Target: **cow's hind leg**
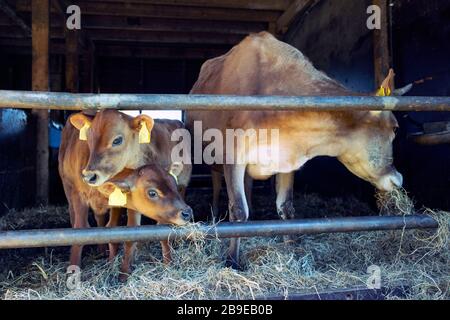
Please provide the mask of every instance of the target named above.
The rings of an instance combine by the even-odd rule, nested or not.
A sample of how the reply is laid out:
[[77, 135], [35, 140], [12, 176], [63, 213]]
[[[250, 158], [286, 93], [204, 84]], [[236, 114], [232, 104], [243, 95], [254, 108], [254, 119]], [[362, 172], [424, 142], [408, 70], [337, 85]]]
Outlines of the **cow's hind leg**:
[[[245, 193], [244, 180], [246, 165], [224, 165], [224, 173], [229, 201], [229, 207], [230, 221], [235, 222], [242, 222], [247, 220], [249, 215], [248, 212], [248, 207]], [[240, 238], [231, 238], [227, 258], [227, 266], [230, 266], [235, 269], [240, 269], [241, 267], [239, 263], [239, 254]]]
[[212, 183], [213, 193], [212, 209], [213, 213], [213, 217], [216, 221], [220, 220], [219, 206], [220, 200], [220, 194], [222, 186], [222, 173], [215, 170], [211, 170]]
[[[291, 219], [295, 218], [295, 210], [293, 204], [293, 191], [294, 175], [294, 171], [289, 173], [280, 173], [276, 175], [276, 191], [277, 195], [276, 200], [277, 211], [280, 218], [284, 220]], [[291, 242], [294, 238], [291, 236], [285, 236], [284, 238], [285, 242]]]
[[246, 172], [244, 181], [245, 189], [245, 193], [248, 207], [249, 213], [249, 215], [251, 215], [253, 211], [252, 202], [252, 196], [253, 180]]
[[[125, 242], [124, 249], [124, 255], [121, 267], [121, 273], [119, 277], [119, 281], [123, 282], [127, 280], [129, 275], [131, 272], [131, 266], [134, 260], [135, 249], [136, 247], [136, 242]], [[127, 226], [139, 226], [141, 223], [141, 214], [136, 211], [128, 209], [128, 213]]]

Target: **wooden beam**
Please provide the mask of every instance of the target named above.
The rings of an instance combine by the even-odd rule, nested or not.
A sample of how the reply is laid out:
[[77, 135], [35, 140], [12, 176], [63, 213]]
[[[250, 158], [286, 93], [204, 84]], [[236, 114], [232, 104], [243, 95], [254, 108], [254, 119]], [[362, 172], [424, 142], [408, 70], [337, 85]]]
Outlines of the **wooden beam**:
[[80, 91], [83, 93], [94, 93], [94, 79], [95, 65], [96, 47], [91, 47], [83, 53], [81, 57], [81, 62], [80, 66], [82, 67], [82, 71], [80, 74], [81, 83], [80, 81]]
[[255, 10], [276, 10], [283, 11], [287, 8], [291, 1], [292, 0], [108, 0], [108, 2], [124, 3], [131, 4], [146, 4], [161, 5], [184, 6], [200, 7], [219, 8], [246, 9]]
[[169, 32], [162, 33], [158, 32], [139, 31], [137, 32], [126, 30], [115, 30], [112, 32], [109, 30], [90, 30], [89, 35], [90, 38], [95, 41], [135, 42], [148, 43], [163, 43], [186, 44], [223, 44], [234, 45], [241, 41], [244, 37], [244, 35], [239, 35], [207, 33]]
[[385, 77], [387, 76], [390, 64], [389, 40], [388, 25], [389, 27], [388, 6], [388, 0], [373, 0], [373, 4], [379, 6], [381, 10], [381, 29], [375, 29], [373, 35], [374, 64], [375, 88], [377, 89], [381, 84]]
[[149, 18], [133, 18], [114, 16], [85, 16], [83, 19], [83, 29], [104, 29], [117, 30], [115, 29], [126, 30], [167, 32], [210, 32], [228, 34], [247, 34], [264, 30], [267, 28], [267, 23], [261, 22], [222, 21], [202, 20], [175, 19]]
[[[49, 0], [32, 0], [32, 90], [37, 91], [49, 91]], [[36, 145], [36, 204], [47, 205], [49, 192], [49, 168], [48, 163], [49, 159], [48, 140], [48, 126], [49, 110], [32, 110], [36, 120], [36, 136], [37, 140]]]
[[31, 29], [28, 25], [23, 19], [18, 16], [14, 9], [10, 7], [8, 3], [4, 0], [0, 0], [0, 11], [1, 11], [14, 23], [18, 26], [20, 27], [24, 36], [29, 37], [31, 36]]
[[[78, 1], [77, 4], [80, 8], [83, 15], [94, 15], [117, 16], [138, 17], [161, 18], [190, 19], [197, 20], [215, 20], [238, 21], [259, 21], [261, 22], [276, 21], [280, 15], [280, 11], [272, 10], [260, 10], [234, 9], [193, 7], [185, 6], [155, 5], [142, 4], [138, 3], [134, 4], [97, 2], [87, 1]], [[18, 11], [30, 11], [30, 3], [26, 0], [17, 0], [16, 7]]]
[[66, 60], [65, 75], [66, 91], [73, 93], [77, 93], [79, 90], [79, 61], [78, 38], [78, 30], [66, 30]]
[[289, 6], [279, 18], [278, 17], [277, 24], [277, 32], [282, 33], [286, 33], [291, 23], [297, 15], [300, 12], [306, 8], [313, 1], [311, 0], [293, 0]]
[[230, 48], [229, 46], [218, 48], [208, 48], [176, 47], [144, 47], [140, 46], [104, 45], [98, 44], [96, 48], [96, 55], [100, 57], [106, 56], [113, 57], [122, 57], [145, 58], [172, 59], [198, 59], [203, 60], [219, 56], [227, 52]]

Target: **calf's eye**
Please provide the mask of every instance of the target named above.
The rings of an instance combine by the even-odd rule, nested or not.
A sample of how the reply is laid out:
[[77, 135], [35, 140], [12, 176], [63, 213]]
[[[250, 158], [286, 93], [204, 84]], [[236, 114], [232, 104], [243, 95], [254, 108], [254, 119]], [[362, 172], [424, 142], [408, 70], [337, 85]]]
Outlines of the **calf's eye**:
[[148, 194], [149, 198], [154, 199], [158, 197], [158, 194], [155, 190], [151, 189], [148, 191]]
[[112, 145], [114, 146], [118, 146], [122, 144], [123, 143], [123, 139], [120, 135], [119, 137], [115, 138], [113, 141]]

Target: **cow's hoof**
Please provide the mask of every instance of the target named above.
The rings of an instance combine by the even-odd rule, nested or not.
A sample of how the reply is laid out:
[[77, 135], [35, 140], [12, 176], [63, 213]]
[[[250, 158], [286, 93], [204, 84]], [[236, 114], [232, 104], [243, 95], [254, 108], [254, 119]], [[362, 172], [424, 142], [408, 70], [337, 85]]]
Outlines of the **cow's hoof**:
[[130, 276], [130, 274], [128, 273], [124, 273], [122, 272], [120, 273], [118, 278], [120, 283], [126, 283], [128, 280]]
[[235, 270], [242, 271], [243, 269], [241, 265], [233, 259], [228, 258], [225, 263], [226, 268], [227, 267], [230, 267]]
[[285, 244], [290, 246], [294, 245], [296, 241], [295, 242], [295, 237], [292, 235], [285, 235], [284, 237], [283, 235], [283, 240]]

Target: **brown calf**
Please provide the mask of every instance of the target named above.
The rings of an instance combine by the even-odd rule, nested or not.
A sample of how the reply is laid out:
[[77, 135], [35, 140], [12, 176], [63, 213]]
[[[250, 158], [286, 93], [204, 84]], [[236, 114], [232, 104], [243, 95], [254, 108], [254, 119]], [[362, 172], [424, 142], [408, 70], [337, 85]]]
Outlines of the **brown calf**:
[[[61, 144], [59, 152], [59, 172], [62, 180], [65, 193], [68, 200], [71, 223], [74, 228], [89, 228], [88, 217], [89, 206], [93, 210], [98, 226], [105, 226], [106, 221], [105, 216], [109, 208], [108, 198], [97, 189], [101, 185], [127, 168], [135, 169], [147, 163], [161, 166], [166, 168], [170, 166], [170, 132], [181, 126], [179, 122], [173, 121], [155, 121], [146, 115], [133, 118], [116, 111], [102, 111], [93, 118], [80, 113], [71, 116], [63, 130]], [[138, 144], [139, 126], [144, 121], [151, 133], [151, 142], [146, 144]], [[179, 173], [178, 179], [180, 189], [184, 190], [189, 180], [191, 167], [186, 164]], [[80, 265], [81, 261], [82, 246], [74, 245], [71, 250], [70, 263], [74, 265]], [[137, 225], [140, 220], [140, 214], [132, 207], [128, 212], [128, 225]], [[111, 208], [109, 226], [117, 226], [120, 215], [120, 208]], [[80, 133], [73, 123], [80, 129], [88, 122], [90, 126], [86, 133], [88, 141], [80, 140]], [[108, 134], [115, 134], [120, 135], [122, 142], [119, 146], [113, 146], [113, 141], [117, 142], [117, 136], [111, 139]], [[117, 246], [110, 245], [110, 258], [115, 255]], [[86, 173], [86, 166], [89, 169], [94, 168], [94, 172], [97, 176], [93, 182], [92, 172]], [[96, 183], [87, 184], [86, 180]], [[92, 153], [89, 143], [92, 147]]]

